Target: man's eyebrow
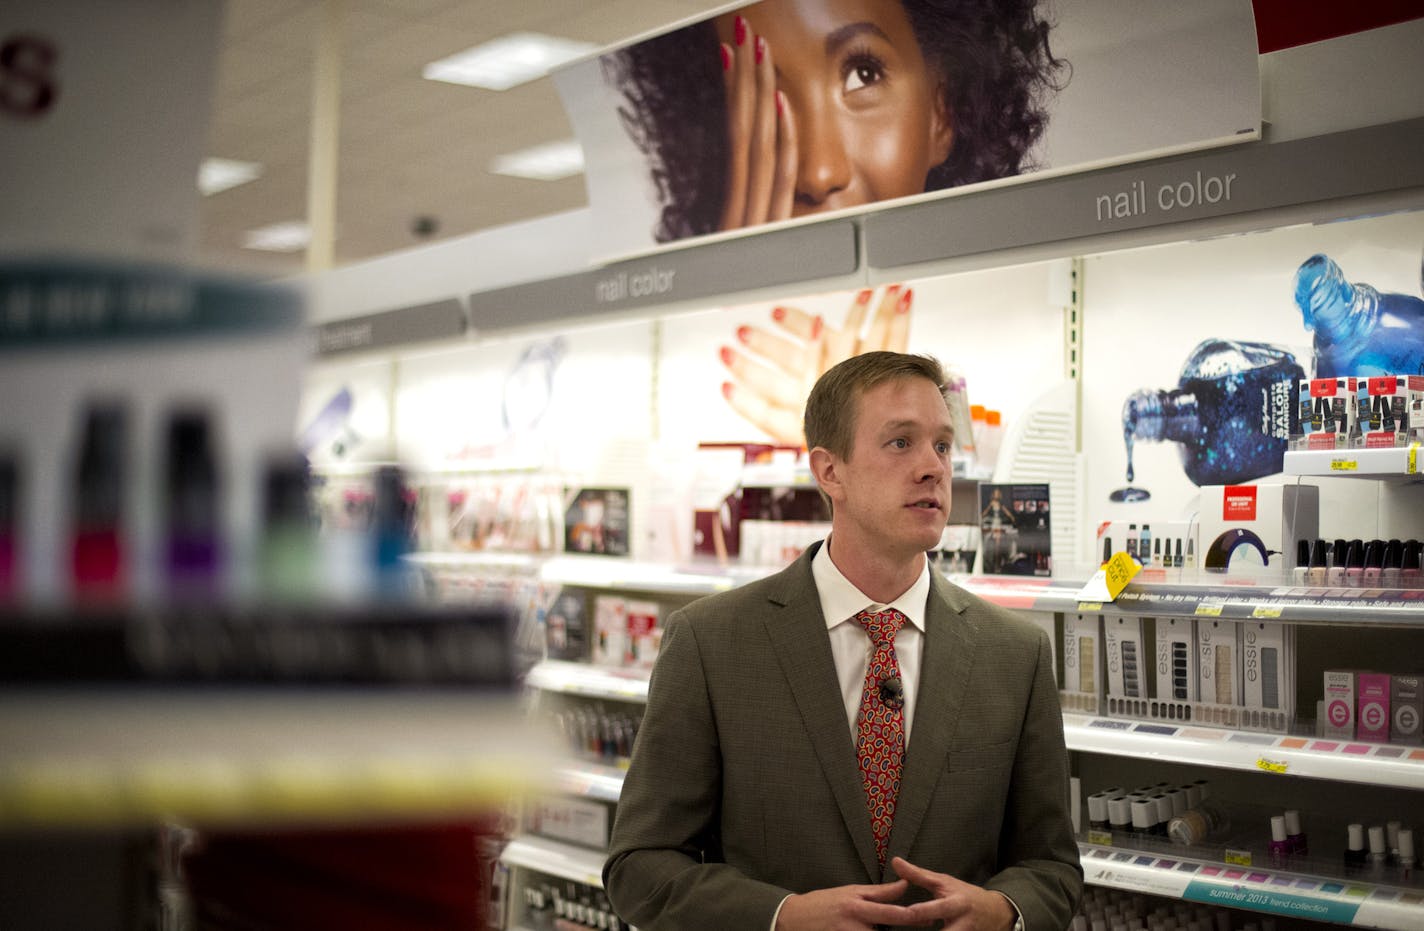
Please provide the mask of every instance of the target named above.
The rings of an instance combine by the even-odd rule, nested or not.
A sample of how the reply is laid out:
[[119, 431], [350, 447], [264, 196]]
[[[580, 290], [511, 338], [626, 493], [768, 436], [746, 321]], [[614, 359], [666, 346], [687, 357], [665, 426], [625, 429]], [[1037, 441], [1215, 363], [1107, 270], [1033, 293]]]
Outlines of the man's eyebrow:
[[842, 47], [863, 34], [870, 34], [878, 37], [885, 41], [890, 41], [888, 35], [878, 26], [874, 23], [869, 21], [858, 21], [841, 26], [827, 35], [824, 43], [827, 56], [832, 56]]
[[[882, 432], [891, 432], [905, 430], [919, 430], [921, 425], [918, 421], [910, 419], [900, 419], [902, 420], [886, 421], [881, 428]], [[929, 432], [953, 435], [954, 431], [952, 424], [944, 424]]]

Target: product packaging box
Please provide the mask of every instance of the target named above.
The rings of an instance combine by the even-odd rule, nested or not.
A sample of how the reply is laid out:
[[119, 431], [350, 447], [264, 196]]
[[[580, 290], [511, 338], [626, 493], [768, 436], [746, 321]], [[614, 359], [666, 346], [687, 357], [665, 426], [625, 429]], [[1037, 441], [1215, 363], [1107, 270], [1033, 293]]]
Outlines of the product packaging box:
[[1097, 614], [1066, 613], [1064, 617], [1064, 663], [1063, 690], [1068, 693], [1079, 693], [1092, 696], [1092, 701], [1084, 700], [1071, 705], [1071, 710], [1097, 711], [1096, 697], [1101, 690], [1103, 664], [1101, 644], [1102, 616]]
[[1110, 698], [1147, 699], [1146, 677], [1148, 670], [1145, 663], [1142, 620], [1136, 617], [1108, 616], [1103, 620], [1107, 668], [1107, 693]]
[[598, 595], [594, 601], [594, 618], [591, 662], [597, 665], [620, 667], [625, 665], [629, 651], [628, 603], [621, 597], [610, 595]]
[[590, 657], [590, 635], [586, 618], [584, 597], [581, 592], [571, 592], [560, 589], [553, 592], [545, 617], [546, 647], [548, 658], [583, 662]]
[[1420, 727], [1424, 719], [1424, 675], [1396, 675], [1391, 678], [1390, 707], [1391, 711], [1390, 742], [1398, 744], [1424, 744], [1424, 728]]
[[1349, 447], [1357, 429], [1357, 390], [1361, 382], [1354, 377], [1301, 379], [1299, 389], [1300, 406], [1299, 417], [1301, 435], [1294, 445], [1298, 449], [1321, 450], [1343, 449]]
[[1242, 621], [1243, 706], [1246, 726], [1284, 732], [1288, 730], [1295, 716], [1294, 645], [1295, 627], [1278, 622]]
[[1384, 743], [1389, 743], [1390, 715], [1391, 676], [1386, 673], [1361, 672], [1356, 674], [1357, 701], [1355, 739]]
[[1196, 625], [1198, 648], [1198, 686], [1200, 703], [1239, 707], [1241, 703], [1240, 621], [1198, 619]]
[[651, 669], [658, 656], [663, 631], [659, 623], [660, 611], [658, 603], [649, 601], [627, 601], [626, 606], [626, 626], [625, 630], [627, 646], [626, 665], [642, 669]]
[[1284, 571], [1294, 563], [1298, 539], [1317, 539], [1319, 524], [1319, 487], [1306, 485], [1260, 484], [1254, 485], [1202, 486], [1200, 496], [1199, 550], [1203, 568], [1209, 571], [1251, 575], [1267, 568]]
[[1160, 702], [1191, 703], [1198, 699], [1198, 667], [1194, 628], [1195, 622], [1192, 618], [1167, 617], [1155, 619], [1153, 626], [1155, 646], [1155, 697]]
[[1411, 415], [1417, 399], [1424, 398], [1424, 375], [1390, 375], [1360, 379], [1357, 389], [1359, 428], [1356, 443], [1364, 448], [1389, 448], [1408, 445], [1411, 427]]
[[1355, 672], [1350, 670], [1325, 670], [1323, 674], [1323, 704], [1324, 718], [1318, 726], [1321, 736], [1344, 739], [1355, 738], [1356, 706], [1356, 691]]

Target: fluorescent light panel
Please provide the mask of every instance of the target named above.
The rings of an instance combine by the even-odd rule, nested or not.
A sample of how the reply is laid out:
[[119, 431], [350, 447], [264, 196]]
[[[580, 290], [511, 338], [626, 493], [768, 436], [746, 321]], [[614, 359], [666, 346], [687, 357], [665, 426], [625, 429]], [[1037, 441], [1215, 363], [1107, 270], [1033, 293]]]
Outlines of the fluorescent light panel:
[[243, 248], [261, 251], [280, 252], [296, 252], [306, 248], [311, 238], [311, 229], [305, 221], [284, 221], [249, 231], [244, 235]]
[[580, 143], [570, 139], [541, 145], [495, 157], [489, 164], [489, 171], [496, 174], [546, 181], [558, 180], [580, 174], [584, 168], [584, 155]]
[[423, 68], [422, 75], [426, 79], [496, 90], [505, 90], [546, 75], [554, 68], [592, 52], [597, 48], [593, 44], [528, 32], [515, 32], [428, 64]]
[[203, 196], [209, 196], [254, 180], [261, 176], [264, 167], [259, 163], [212, 157], [204, 160], [200, 166], [198, 186]]

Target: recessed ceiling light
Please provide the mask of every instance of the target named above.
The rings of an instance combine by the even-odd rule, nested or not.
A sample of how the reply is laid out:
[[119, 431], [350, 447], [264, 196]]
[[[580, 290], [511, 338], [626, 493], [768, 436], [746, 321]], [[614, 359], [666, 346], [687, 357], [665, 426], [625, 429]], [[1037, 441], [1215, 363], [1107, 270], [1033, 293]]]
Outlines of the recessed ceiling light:
[[243, 248], [263, 251], [280, 252], [296, 252], [306, 248], [311, 238], [310, 226], [304, 221], [284, 221], [249, 231], [244, 235]]
[[207, 158], [201, 164], [198, 179], [198, 185], [201, 193], [206, 196], [214, 194], [254, 180], [262, 175], [263, 166], [258, 163], [221, 158]]
[[546, 75], [554, 68], [590, 53], [598, 47], [593, 44], [528, 32], [519, 32], [506, 35], [426, 65], [421, 73], [425, 79], [498, 90], [504, 90]]
[[489, 163], [489, 171], [496, 174], [546, 181], [558, 180], [580, 174], [584, 168], [584, 156], [581, 144], [571, 139], [562, 141], [544, 144], [496, 157]]

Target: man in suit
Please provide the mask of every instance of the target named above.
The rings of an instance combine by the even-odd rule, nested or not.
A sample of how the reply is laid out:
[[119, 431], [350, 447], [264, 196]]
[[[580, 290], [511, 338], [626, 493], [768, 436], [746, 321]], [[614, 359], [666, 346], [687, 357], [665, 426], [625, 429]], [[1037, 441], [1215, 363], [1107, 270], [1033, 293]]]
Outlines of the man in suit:
[[648, 704], [620, 800], [603, 881], [617, 913], [643, 931], [816, 931], [894, 926], [945, 927], [965, 931], [1059, 931], [1068, 925], [1081, 895], [1082, 873], [1068, 815], [1068, 771], [1049, 639], [1033, 625], [956, 587], [929, 569], [925, 553], [937, 544], [950, 511], [952, 430], [939, 363], [928, 357], [875, 351], [839, 363], [818, 380], [807, 402], [804, 423], [811, 470], [832, 508], [831, 533], [784, 571], [697, 602], [671, 615], [650, 685]]

